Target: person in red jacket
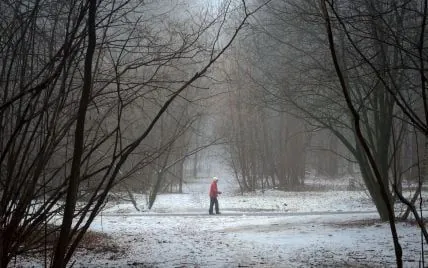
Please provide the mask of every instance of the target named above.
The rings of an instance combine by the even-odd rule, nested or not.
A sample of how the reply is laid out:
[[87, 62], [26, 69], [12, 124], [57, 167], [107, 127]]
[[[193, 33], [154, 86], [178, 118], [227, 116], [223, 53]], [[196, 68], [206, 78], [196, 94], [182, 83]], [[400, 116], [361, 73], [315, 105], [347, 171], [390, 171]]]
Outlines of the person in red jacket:
[[219, 196], [217, 195], [222, 193], [219, 190], [218, 192], [217, 183], [218, 179], [215, 177], [213, 177], [212, 184], [211, 182], [209, 194], [210, 198], [210, 202], [209, 213], [211, 216], [213, 213], [213, 209], [214, 205], [215, 207], [216, 214], [220, 214], [219, 210], [219, 206], [217, 197]]

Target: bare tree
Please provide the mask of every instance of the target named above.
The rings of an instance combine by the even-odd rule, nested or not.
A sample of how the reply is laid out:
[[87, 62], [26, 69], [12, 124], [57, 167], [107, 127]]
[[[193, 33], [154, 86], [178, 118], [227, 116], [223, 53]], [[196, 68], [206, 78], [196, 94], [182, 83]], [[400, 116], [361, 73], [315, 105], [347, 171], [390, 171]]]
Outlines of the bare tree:
[[[306, 129], [326, 129], [334, 134], [335, 138], [317, 153], [334, 151], [328, 155], [333, 164], [337, 156], [352, 154], [349, 160], [358, 162], [363, 180], [383, 220], [388, 220], [387, 208], [381, 197], [380, 190], [363, 149], [357, 141], [355, 128], [352, 124], [352, 117], [344, 101], [332, 67], [331, 61], [328, 57], [322, 17], [317, 7], [317, 1], [280, 1], [272, 2], [268, 11], [253, 28], [254, 38], [248, 37], [254, 44], [246, 43], [247, 53], [253, 56], [240, 58], [243, 66], [251, 66], [240, 74], [252, 82], [266, 94], [262, 98], [266, 106], [277, 111], [282, 111], [304, 120], [310, 127]], [[397, 167], [398, 148], [402, 147], [405, 135], [394, 135], [397, 129], [404, 129], [407, 120], [402, 121], [404, 113], [399, 110], [401, 105], [388, 88], [394, 87], [403, 95], [407, 87], [413, 88], [401, 98], [410, 104], [417, 101], [414, 86], [408, 83], [414, 75], [400, 67], [408, 59], [400, 57], [403, 43], [396, 44], [398, 33], [410, 32], [405, 29], [415, 29], [415, 16], [410, 15], [412, 8], [408, 10], [404, 6], [383, 4], [371, 1], [364, 1], [360, 3], [336, 3], [335, 11], [349, 31], [337, 31], [337, 54], [344, 73], [345, 81], [351, 90], [350, 94], [361, 116], [361, 126], [386, 185], [396, 185], [398, 190], [403, 180], [395, 180], [389, 174]], [[396, 195], [392, 187], [387, 190], [389, 199], [392, 204]], [[314, 142], [320, 132], [307, 132]], [[373, 65], [365, 64], [365, 59], [357, 51], [362, 52]], [[410, 167], [416, 167], [415, 163], [411, 163], [406, 166], [400, 165], [404, 170]], [[350, 44], [349, 37], [353, 38], [356, 48]], [[413, 39], [419, 35], [411, 33]], [[313, 167], [326, 169], [321, 166], [316, 167], [312, 161]], [[385, 71], [376, 72], [372, 68]], [[408, 5], [413, 7], [414, 3], [409, 2]], [[407, 36], [402, 40], [411, 40]], [[397, 34], [390, 30], [397, 29]], [[336, 30], [339, 25], [333, 24]], [[370, 18], [359, 19], [366, 16]]]
[[[157, 4], [131, 0], [119, 1], [77, 1], [61, 2], [45, 0], [28, 1], [0, 1], [1, 10], [6, 14], [0, 22], [1, 39], [0, 44], [1, 63], [0, 72], [0, 132], [0, 267], [6, 267], [13, 257], [30, 250], [40, 250], [43, 244], [53, 267], [64, 267], [70, 260], [86, 231], [105, 203], [108, 193], [117, 183], [149, 165], [162, 153], [144, 143], [173, 102], [194, 83], [205, 76], [210, 68], [230, 46], [240, 30], [257, 9], [249, 10], [243, 1], [232, 9], [234, 2], [228, 1], [217, 14], [206, 13], [192, 24], [181, 22], [157, 23], [174, 8]], [[238, 16], [242, 19], [234, 24], [232, 33], [224, 37], [224, 24], [232, 16]], [[136, 102], [142, 107], [144, 116], [135, 119], [131, 113]], [[159, 92], [166, 97], [156, 105], [145, 106]], [[51, 220], [59, 214], [63, 216], [60, 225], [54, 225]], [[59, 237], [52, 243], [45, 243], [50, 234]], [[130, 160], [135, 160], [134, 165], [125, 165]]]
[[304, 183], [306, 164], [306, 160], [310, 136], [305, 134], [305, 122], [291, 115], [278, 111], [277, 107], [268, 100], [266, 96], [250, 73], [257, 71], [264, 66], [254, 66], [255, 62], [248, 61], [248, 53], [246, 49], [256, 37], [250, 38], [247, 33], [235, 48], [224, 64], [224, 79], [225, 83], [222, 88], [227, 88], [227, 98], [221, 102], [222, 108], [221, 115], [218, 125], [229, 142], [226, 147], [228, 162], [237, 179], [242, 191], [252, 191], [259, 189], [278, 187], [289, 190], [301, 187]]
[[344, 97], [354, 119], [354, 125], [359, 143], [360, 142], [369, 161], [379, 185], [382, 198], [387, 207], [388, 217], [389, 222], [394, 243], [396, 257], [397, 267], [403, 267], [402, 258], [402, 249], [399, 241], [395, 223], [395, 215], [393, 206], [388, 195], [387, 186], [380, 170], [379, 169], [371, 150], [361, 129], [360, 122], [360, 115], [354, 105], [348, 88], [337, 57], [330, 17], [327, 7], [326, 1], [321, 1], [321, 10], [325, 19], [327, 32], [332, 58], [343, 92]]
[[[393, 2], [389, 5], [385, 5], [384, 8], [398, 17], [399, 26], [413, 26], [412, 31], [407, 32], [400, 27], [390, 27], [389, 22], [384, 15], [379, 17], [378, 28], [385, 29], [380, 34], [391, 34], [394, 38], [390, 40], [381, 38], [381, 46], [386, 47], [382, 50], [381, 57], [382, 61], [389, 61], [399, 55], [400, 61], [396, 68], [380, 68], [376, 58], [369, 57], [370, 53], [363, 51], [353, 35], [348, 29], [348, 25], [332, 3], [322, 0], [321, 5], [326, 21], [331, 53], [343, 91], [344, 96], [353, 115], [357, 130], [360, 115], [353, 105], [351, 96], [343, 78], [343, 71], [338, 63], [335, 48], [334, 32], [331, 25], [329, 11], [338, 21], [341, 29], [345, 34], [348, 40], [363, 61], [375, 74], [384, 90], [388, 92], [405, 116], [404, 120], [408, 119], [414, 127], [426, 135], [426, 100], [425, 74], [424, 67], [426, 59], [423, 46], [424, 42], [427, 8], [427, 0], [422, 7], [417, 7], [415, 3], [409, 2], [401, 4]], [[383, 174], [379, 171], [379, 164], [372, 156], [372, 152], [367, 145], [367, 138], [359, 130], [358, 139], [364, 147], [365, 156], [370, 160], [371, 166], [381, 187], [386, 189], [389, 185], [384, 185], [382, 181]], [[415, 197], [410, 201], [403, 197], [395, 179], [393, 186], [395, 192], [403, 203], [408, 205], [419, 225], [426, 241], [428, 241], [427, 231], [423, 222], [414, 206]], [[393, 208], [390, 204], [390, 215], [389, 219], [393, 236], [396, 253], [397, 266], [402, 268], [401, 249], [394, 227], [394, 213]], [[396, 54], [385, 53], [390, 46], [396, 48]], [[401, 82], [400, 79], [412, 79], [411, 84]], [[412, 16], [408, 17], [407, 10], [412, 7]], [[386, 194], [383, 194], [384, 202], [389, 203]], [[423, 180], [419, 178], [419, 192]], [[421, 98], [421, 102], [415, 101], [414, 97]], [[419, 76], [420, 80], [412, 80]], [[372, 5], [376, 8], [380, 6]], [[420, 113], [421, 109], [425, 113]]]

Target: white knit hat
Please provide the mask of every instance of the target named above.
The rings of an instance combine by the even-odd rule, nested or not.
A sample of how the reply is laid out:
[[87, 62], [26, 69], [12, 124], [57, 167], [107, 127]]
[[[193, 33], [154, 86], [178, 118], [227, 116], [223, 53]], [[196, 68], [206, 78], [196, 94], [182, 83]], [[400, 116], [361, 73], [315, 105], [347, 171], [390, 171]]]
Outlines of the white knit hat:
[[218, 178], [217, 177], [213, 177], [213, 181], [218, 181]]

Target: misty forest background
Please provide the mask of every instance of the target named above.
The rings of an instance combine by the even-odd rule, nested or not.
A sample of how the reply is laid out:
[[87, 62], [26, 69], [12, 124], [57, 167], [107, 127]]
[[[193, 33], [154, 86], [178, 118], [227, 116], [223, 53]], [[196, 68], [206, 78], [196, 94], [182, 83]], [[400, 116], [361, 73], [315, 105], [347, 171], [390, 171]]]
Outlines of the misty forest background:
[[[134, 193], [147, 193], [149, 209], [154, 203], [159, 192], [181, 192], [185, 181], [215, 175], [219, 166], [230, 171], [242, 192], [276, 187], [288, 191], [307, 189], [304, 181], [309, 175], [334, 179], [352, 176], [349, 189], [366, 188], [384, 221], [389, 221], [395, 247], [398, 267], [402, 266], [400, 243], [395, 230], [395, 219], [413, 217], [422, 229], [426, 242], [428, 238], [418, 207], [426, 181], [428, 153], [427, 48], [427, 1], [405, 0], [270, 0], [187, 1], [157, 0], [0, 0], [0, 188], [0, 267], [6, 267], [15, 256], [43, 249], [46, 255], [46, 266], [65, 267], [93, 220], [114, 193], [121, 193], [132, 202]], [[395, 202], [405, 202], [409, 209], [397, 216], [393, 208]], [[61, 225], [49, 224], [54, 219], [61, 218]]]

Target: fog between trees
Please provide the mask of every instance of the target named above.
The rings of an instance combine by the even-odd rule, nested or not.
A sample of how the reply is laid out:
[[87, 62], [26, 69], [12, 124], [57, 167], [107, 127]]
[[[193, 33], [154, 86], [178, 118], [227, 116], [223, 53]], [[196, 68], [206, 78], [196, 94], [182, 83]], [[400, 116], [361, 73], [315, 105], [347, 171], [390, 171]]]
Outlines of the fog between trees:
[[[381, 220], [393, 220], [390, 208], [397, 198], [409, 203], [409, 210], [399, 216], [418, 215], [414, 205], [420, 196], [426, 171], [427, 147], [426, 55], [425, 42], [426, 1], [297, 1], [291, 0], [255, 1], [214, 1], [210, 2], [121, 0], [55, 1], [44, 0], [16, 1], [0, 0], [0, 8], [3, 12], [0, 22], [0, 97], [0, 225], [0, 266], [5, 268], [14, 256], [38, 247], [46, 253], [46, 265], [60, 267], [66, 264], [95, 216], [114, 193], [126, 193], [131, 202], [133, 193], [148, 193], [148, 208], [153, 205], [159, 192], [181, 192], [184, 181], [212, 175], [213, 161], [221, 161], [244, 191], [277, 187], [284, 190], [304, 189], [307, 175], [335, 177], [352, 176], [357, 183], [349, 187], [365, 187], [377, 206]], [[416, 190], [409, 196], [401, 194], [411, 182]], [[62, 218], [60, 226], [48, 226], [48, 221]], [[46, 242], [48, 236], [56, 238]]]

